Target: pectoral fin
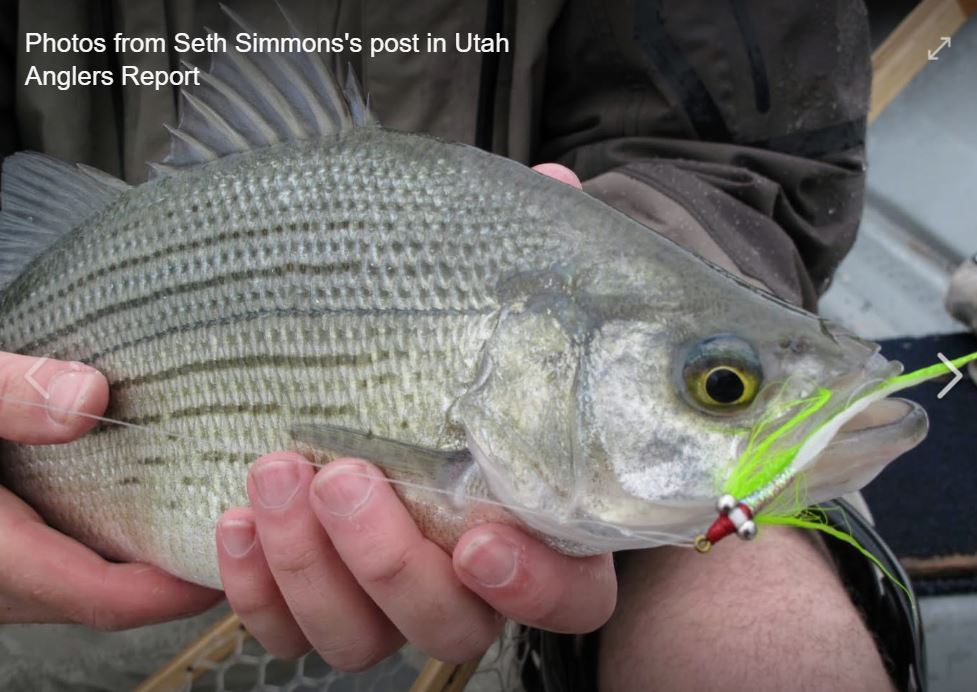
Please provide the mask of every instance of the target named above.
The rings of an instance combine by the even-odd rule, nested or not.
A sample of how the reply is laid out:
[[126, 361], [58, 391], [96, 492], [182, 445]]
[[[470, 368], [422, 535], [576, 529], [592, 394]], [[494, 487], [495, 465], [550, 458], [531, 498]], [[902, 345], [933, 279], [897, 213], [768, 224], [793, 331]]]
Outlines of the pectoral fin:
[[290, 432], [294, 440], [329, 458], [352, 456], [365, 459], [400, 477], [429, 482], [447, 475], [454, 475], [458, 467], [472, 461], [468, 449], [454, 450], [442, 450], [427, 448], [382, 437], [347, 428], [325, 424], [294, 426]]

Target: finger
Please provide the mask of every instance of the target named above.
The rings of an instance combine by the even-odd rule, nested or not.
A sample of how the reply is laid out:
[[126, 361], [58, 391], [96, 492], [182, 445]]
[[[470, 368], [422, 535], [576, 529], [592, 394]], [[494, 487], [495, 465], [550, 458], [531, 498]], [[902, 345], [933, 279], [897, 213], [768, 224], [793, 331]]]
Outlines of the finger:
[[302, 456], [292, 453], [281, 453], [260, 458], [252, 467], [247, 483], [259, 539], [266, 560], [282, 595], [296, 621], [308, 640], [328, 663], [343, 671], [362, 670], [390, 655], [403, 644], [403, 637], [363, 591], [343, 563], [309, 505], [309, 489], [315, 470]]
[[218, 558], [222, 582], [227, 600], [248, 631], [274, 656], [287, 659], [296, 658], [309, 651], [311, 645], [294, 619], [276, 584], [258, 541], [253, 513], [250, 508], [235, 508], [224, 513], [218, 523], [217, 532]]
[[533, 166], [533, 170], [570, 185], [578, 189], [582, 189], [582, 185], [577, 175], [568, 168], [560, 164], [552, 163], [544, 163]]
[[[182, 581], [148, 565], [109, 563], [91, 550], [42, 523], [29, 507], [6, 489], [0, 487], [0, 553], [4, 558], [0, 563], [0, 589], [8, 602], [14, 603], [35, 622], [73, 622], [108, 630], [122, 629], [185, 617], [205, 610], [221, 599], [219, 592]], [[16, 613], [9, 615], [0, 610], [0, 620], [15, 621]]]
[[424, 537], [392, 488], [377, 468], [361, 460], [345, 459], [330, 463], [318, 473], [312, 487], [312, 506], [329, 535], [338, 553], [360, 585], [412, 644], [428, 654], [443, 661], [461, 663], [482, 654], [497, 637], [502, 621], [493, 610], [460, 583], [453, 571], [450, 557], [438, 546]]
[[501, 613], [521, 623], [537, 628], [566, 633], [585, 633], [600, 627], [611, 617], [616, 601], [616, 580], [611, 555], [576, 558], [557, 553], [514, 528], [502, 525], [486, 525], [468, 531], [460, 540], [453, 555], [456, 572], [463, 583]]
[[25, 444], [52, 444], [70, 441], [90, 430], [97, 422], [94, 418], [74, 414], [75, 411], [97, 416], [103, 412], [108, 401], [108, 386], [105, 377], [93, 368], [80, 363], [59, 361], [0, 352], [0, 437]]

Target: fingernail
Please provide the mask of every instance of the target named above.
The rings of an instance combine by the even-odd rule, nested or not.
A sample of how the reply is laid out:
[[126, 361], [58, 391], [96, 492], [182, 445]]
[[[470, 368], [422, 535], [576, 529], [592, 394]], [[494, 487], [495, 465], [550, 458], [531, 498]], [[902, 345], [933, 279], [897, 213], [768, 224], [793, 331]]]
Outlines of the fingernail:
[[483, 586], [495, 588], [501, 587], [511, 582], [516, 573], [517, 567], [516, 549], [508, 541], [492, 535], [483, 535], [475, 538], [466, 545], [459, 558], [459, 566]]
[[355, 513], [368, 499], [372, 493], [373, 479], [367, 467], [358, 463], [344, 463], [338, 466], [332, 465], [326, 466], [319, 474], [314, 484], [316, 495], [328, 511], [337, 516], [348, 517]]
[[300, 483], [300, 477], [298, 464], [290, 460], [277, 460], [263, 463], [252, 473], [259, 501], [262, 506], [268, 509], [282, 508], [289, 504], [296, 494]]
[[237, 559], [242, 558], [248, 554], [255, 544], [256, 540], [255, 527], [253, 522], [247, 519], [229, 519], [220, 523], [219, 533], [225, 552], [230, 556]]
[[51, 406], [47, 409], [49, 418], [54, 422], [60, 425], [65, 425], [74, 412], [79, 410], [98, 384], [99, 374], [87, 368], [81, 369], [72, 369], [64, 370], [52, 377], [48, 385], [47, 391], [49, 395], [47, 403]]

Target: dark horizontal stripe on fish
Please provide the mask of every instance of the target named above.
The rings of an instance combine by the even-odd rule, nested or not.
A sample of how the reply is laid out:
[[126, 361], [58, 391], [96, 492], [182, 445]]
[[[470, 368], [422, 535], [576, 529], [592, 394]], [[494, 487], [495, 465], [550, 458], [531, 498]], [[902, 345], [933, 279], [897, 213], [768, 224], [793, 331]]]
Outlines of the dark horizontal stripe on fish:
[[240, 463], [249, 464], [257, 458], [251, 454], [240, 452], [212, 451], [200, 454], [200, 460], [209, 463], [219, 464], [227, 462], [234, 464]]
[[33, 352], [45, 344], [70, 334], [81, 327], [121, 311], [130, 310], [145, 306], [161, 299], [213, 288], [231, 282], [252, 280], [256, 278], [277, 278], [284, 272], [306, 276], [324, 276], [334, 272], [334, 268], [339, 267], [338, 271], [350, 271], [354, 263], [346, 262], [330, 265], [300, 264], [289, 262], [277, 267], [273, 267], [257, 270], [240, 270], [202, 280], [168, 286], [147, 295], [107, 305], [78, 318], [51, 333], [42, 335], [22, 348]]
[[[341, 309], [318, 308], [311, 310], [271, 308], [251, 311], [220, 318], [206, 320], [170, 327], [159, 332], [142, 336], [113, 346], [85, 357], [76, 358], [96, 367], [100, 359], [131, 347], [176, 334], [260, 319], [267, 317], [305, 317], [350, 316], [402, 315], [408, 317], [447, 317], [486, 316], [496, 311], [492, 309], [472, 310], [439, 309], [419, 310], [391, 309], [387, 310]], [[22, 347], [18, 352], [25, 352]], [[50, 357], [57, 357], [56, 353]]]
[[161, 457], [148, 457], [144, 458], [139, 458], [135, 460], [135, 463], [139, 465], [150, 466], [161, 466], [167, 464], [167, 460]]
[[[254, 239], [268, 236], [272, 233], [266, 228], [259, 229], [247, 229], [218, 233], [208, 237], [163, 247], [147, 254], [132, 256], [109, 264], [76, 278], [66, 286], [42, 299], [40, 303], [30, 306], [31, 310], [42, 310], [57, 301], [66, 298], [71, 291], [90, 284], [94, 280], [106, 278], [115, 272], [134, 268], [184, 252], [189, 252], [206, 248], [215, 250], [220, 243]], [[288, 225], [289, 232], [299, 231], [299, 224], [293, 223]], [[284, 230], [280, 225], [273, 229], [277, 236]], [[303, 231], [308, 231], [309, 224], [305, 221]]]
[[[115, 272], [130, 269], [182, 253], [206, 248], [216, 250], [220, 244], [243, 240], [251, 241], [272, 236], [287, 237], [290, 233], [306, 237], [319, 230], [334, 233], [353, 228], [357, 221], [353, 219], [335, 219], [319, 224], [314, 231], [309, 221], [280, 224], [270, 227], [252, 228], [221, 232], [203, 238], [161, 247], [148, 254], [137, 255], [114, 262], [76, 278], [71, 283], [46, 297], [37, 305], [31, 306], [31, 310], [39, 310], [68, 295], [72, 291], [89, 284], [94, 280], [108, 277]], [[443, 244], [450, 247], [454, 244], [460, 245], [466, 254], [487, 252], [489, 244], [485, 240], [461, 242], [431, 240], [408, 239], [390, 241], [389, 250], [398, 255], [408, 250], [418, 254], [426, 247], [434, 256], [440, 252]], [[330, 252], [338, 252], [341, 244], [349, 253], [358, 247], [366, 255], [373, 246], [382, 251], [384, 247], [375, 240], [371, 242], [349, 238], [338, 239], [332, 235], [313, 235], [317, 242], [330, 244]], [[385, 231], [393, 231], [395, 224], [391, 221], [385, 221], [381, 224]], [[411, 267], [405, 267], [405, 271], [409, 271]]]
[[[157, 414], [135, 417], [122, 421], [131, 425], [145, 426], [177, 419], [198, 417], [212, 415], [232, 415], [236, 414], [265, 415], [282, 412], [283, 407], [277, 403], [257, 404], [241, 403], [191, 407], [172, 411], [166, 414]], [[310, 405], [289, 409], [290, 413], [297, 415], [317, 416], [324, 420], [334, 417], [356, 414], [356, 408], [351, 405], [328, 406], [318, 405]]]
[[[66, 286], [42, 298], [38, 304], [27, 306], [31, 311], [42, 310], [59, 300], [66, 298], [70, 292], [88, 284], [95, 280], [110, 277], [113, 273], [131, 269], [185, 252], [191, 252], [205, 248], [217, 251], [220, 244], [244, 240], [250, 241], [271, 236], [286, 238], [290, 234], [297, 234], [303, 238], [314, 232], [309, 221], [300, 223], [294, 222], [284, 225], [221, 232], [207, 237], [162, 247], [147, 254], [137, 255], [114, 262], [76, 278]], [[416, 253], [427, 247], [432, 254], [437, 254], [442, 244], [437, 241], [411, 239], [390, 241], [389, 249], [399, 255], [407, 249]], [[368, 241], [349, 238], [338, 239], [334, 236], [316, 235], [315, 240], [320, 243], [328, 242], [330, 252], [338, 254], [341, 245], [350, 253], [358, 246], [366, 255], [370, 247]], [[351, 219], [339, 219], [321, 224], [316, 228], [333, 233], [353, 227], [355, 221]], [[462, 247], [472, 246], [467, 250], [469, 254], [477, 249], [481, 252], [487, 251], [487, 243], [481, 241], [474, 245], [468, 243]], [[393, 231], [394, 223], [388, 221], [383, 223], [384, 230]], [[23, 319], [24, 315], [19, 312], [13, 314], [14, 319]], [[408, 265], [404, 271], [411, 272], [412, 268]], [[382, 243], [378, 249], [383, 250]]]
[[[211, 463], [222, 463], [226, 462], [237, 463], [249, 463], [255, 459], [254, 455], [244, 452], [222, 451], [208, 451], [200, 454], [199, 459], [204, 462]], [[135, 462], [138, 466], [154, 467], [160, 467], [172, 464], [175, 465], [180, 461], [176, 459], [167, 459], [163, 457], [155, 456], [151, 457], [137, 458]]]
[[[205, 239], [190, 241], [159, 249], [149, 254], [127, 258], [100, 268], [75, 279], [66, 286], [41, 298], [38, 303], [22, 306], [11, 315], [11, 320], [26, 319], [23, 310], [34, 312], [43, 310], [60, 300], [67, 298], [70, 293], [98, 279], [103, 279], [115, 272], [134, 268], [142, 264], [163, 259], [168, 256], [203, 248], [218, 249], [218, 243], [267, 236], [266, 228], [242, 230], [220, 233]], [[371, 249], [383, 251], [386, 245], [345, 238], [342, 243], [350, 253], [358, 245], [365, 258], [360, 262], [349, 260], [305, 266], [321, 268], [319, 274], [326, 275], [362, 270], [364, 262], [371, 273], [377, 270], [367, 259]], [[448, 241], [422, 241], [414, 239], [390, 241], [389, 250], [398, 255], [408, 249], [416, 254], [426, 247], [433, 256], [439, 254], [442, 246], [462, 245], [469, 254], [475, 250], [473, 244]], [[404, 273], [413, 280], [420, 274], [426, 276], [435, 270], [434, 260], [428, 260], [418, 268], [408, 264], [403, 267]], [[309, 223], [304, 221], [301, 231], [297, 223], [287, 224], [288, 232], [307, 234]], [[330, 237], [328, 241], [331, 253], [338, 253], [340, 241]], [[329, 223], [329, 232], [344, 228], [348, 224], [333, 221]], [[274, 271], [293, 271], [293, 267], [302, 266], [289, 262]], [[441, 286], [434, 286], [433, 290], [437, 293], [446, 295], [449, 290]], [[441, 260], [437, 264], [443, 271], [451, 265]], [[484, 251], [488, 248], [483, 241], [477, 244], [480, 251]], [[275, 226], [275, 234], [284, 234], [281, 226]], [[392, 224], [383, 224], [392, 228]]]
[[360, 390], [368, 389], [372, 386], [377, 387], [386, 385], [396, 381], [397, 379], [393, 373], [383, 373], [371, 378], [358, 378], [357, 385]]
[[[346, 353], [326, 354], [311, 356], [296, 356], [265, 354], [257, 354], [236, 358], [228, 358], [194, 362], [144, 375], [116, 380], [111, 385], [113, 390], [121, 390], [129, 387], [161, 382], [187, 375], [245, 368], [270, 366], [280, 368], [329, 368], [375, 364], [389, 359], [392, 351], [380, 351], [373, 353], [354, 354]], [[395, 351], [396, 356], [407, 356], [407, 351]]]

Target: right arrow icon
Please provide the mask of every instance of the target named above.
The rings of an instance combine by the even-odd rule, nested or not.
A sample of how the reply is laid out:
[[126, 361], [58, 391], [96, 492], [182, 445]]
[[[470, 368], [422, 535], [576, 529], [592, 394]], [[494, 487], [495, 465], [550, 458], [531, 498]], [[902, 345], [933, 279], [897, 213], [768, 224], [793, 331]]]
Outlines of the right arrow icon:
[[953, 379], [938, 393], [937, 397], [940, 399], [944, 398], [957, 383], [961, 380], [963, 376], [960, 370], [948, 359], [941, 353], [937, 353], [939, 358], [954, 375]]

